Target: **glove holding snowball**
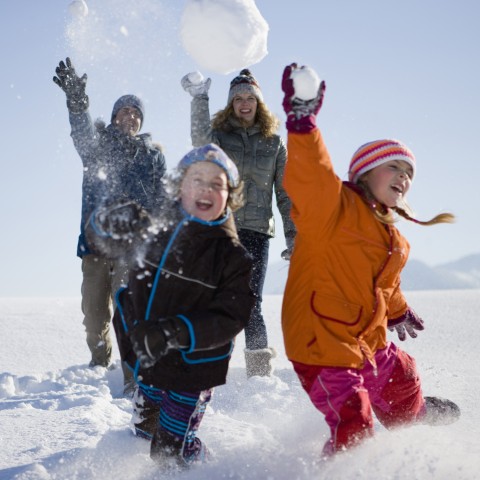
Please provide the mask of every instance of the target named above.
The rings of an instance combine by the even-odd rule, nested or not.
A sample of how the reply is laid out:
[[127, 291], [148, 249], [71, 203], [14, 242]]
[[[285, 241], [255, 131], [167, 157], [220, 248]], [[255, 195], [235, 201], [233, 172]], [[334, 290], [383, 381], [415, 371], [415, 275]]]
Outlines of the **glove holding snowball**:
[[113, 259], [121, 257], [125, 257], [144, 241], [148, 234], [148, 229], [152, 225], [150, 217], [146, 211], [133, 201], [122, 202], [102, 206], [93, 211], [85, 227], [85, 232], [88, 244], [95, 249], [95, 251], [109, 258]]
[[417, 334], [415, 330], [420, 331], [424, 330], [424, 324], [423, 320], [419, 317], [413, 309], [408, 308], [406, 312], [401, 316], [397, 318], [388, 320], [387, 326], [390, 332], [396, 330], [400, 341], [405, 341], [407, 332], [411, 338], [416, 338]]
[[179, 317], [167, 317], [167, 318], [156, 320], [142, 321], [133, 328], [129, 335], [133, 349], [142, 368], [147, 368], [151, 367], [162, 357], [167, 354], [170, 349], [188, 349], [191, 343], [188, 328], [184, 322]]
[[207, 95], [211, 84], [211, 78], [204, 79], [203, 75], [199, 72], [191, 72], [184, 76], [181, 80], [181, 84], [184, 90], [194, 97], [201, 95]]
[[127, 240], [135, 235], [142, 230], [150, 226], [150, 220], [148, 215], [145, 210], [136, 203], [132, 201], [114, 204], [101, 207], [95, 210], [91, 217], [90, 221], [97, 234], [101, 236], [105, 236], [120, 240]]
[[320, 81], [315, 71], [306, 66], [298, 67], [296, 63], [293, 63], [284, 69], [282, 80], [282, 89], [284, 93], [283, 106], [284, 110], [287, 115], [286, 127], [289, 132], [298, 133], [308, 133], [316, 128], [316, 117], [322, 105], [326, 86], [324, 81]]
[[67, 108], [72, 113], [78, 114], [87, 111], [89, 106], [89, 99], [86, 93], [87, 74], [84, 74], [81, 78], [76, 74], [75, 69], [70, 59], [67, 56], [66, 62], [60, 61], [59, 65], [56, 69], [56, 76], [53, 77], [53, 81], [65, 92], [67, 101]]

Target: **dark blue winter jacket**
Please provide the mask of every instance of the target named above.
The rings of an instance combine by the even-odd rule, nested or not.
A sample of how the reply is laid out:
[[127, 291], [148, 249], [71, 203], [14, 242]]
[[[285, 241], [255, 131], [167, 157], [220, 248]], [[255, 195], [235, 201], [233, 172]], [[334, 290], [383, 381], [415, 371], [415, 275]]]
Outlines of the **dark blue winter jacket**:
[[161, 180], [166, 170], [165, 158], [159, 146], [153, 144], [149, 134], [144, 134], [133, 136], [125, 135], [112, 125], [105, 126], [104, 122], [96, 122], [94, 125], [88, 112], [76, 114], [70, 112], [69, 116], [71, 128], [71, 134], [75, 147], [83, 162], [82, 207], [81, 223], [77, 251], [79, 257], [91, 253], [95, 253], [92, 246], [88, 244], [85, 235], [85, 225], [92, 211], [102, 204], [120, 202], [124, 200], [133, 200], [150, 212], [154, 212], [161, 202], [163, 189]]

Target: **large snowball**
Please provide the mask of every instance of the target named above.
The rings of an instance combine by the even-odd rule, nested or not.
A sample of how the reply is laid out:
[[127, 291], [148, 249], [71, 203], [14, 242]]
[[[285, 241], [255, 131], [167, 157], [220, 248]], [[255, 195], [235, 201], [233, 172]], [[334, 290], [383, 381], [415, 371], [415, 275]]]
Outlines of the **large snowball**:
[[187, 0], [181, 19], [181, 37], [183, 45], [188, 54], [197, 62], [200, 67], [210, 70], [216, 73], [227, 74], [259, 62], [267, 55], [267, 37], [269, 28], [267, 23], [260, 13], [253, 0]]
[[190, 82], [194, 85], [199, 85], [204, 79], [204, 77], [202, 73], [198, 71], [196, 71], [188, 74], [188, 78]]
[[310, 100], [316, 97], [317, 95], [320, 83], [320, 79], [315, 71], [311, 67], [306, 66], [306, 67], [299, 68], [292, 71], [291, 75], [295, 92], [295, 97], [296, 97], [302, 100]]
[[88, 14], [88, 7], [85, 1], [83, 0], [74, 0], [69, 4], [68, 9], [70, 14], [74, 17], [79, 17], [77, 18], [86, 17]]

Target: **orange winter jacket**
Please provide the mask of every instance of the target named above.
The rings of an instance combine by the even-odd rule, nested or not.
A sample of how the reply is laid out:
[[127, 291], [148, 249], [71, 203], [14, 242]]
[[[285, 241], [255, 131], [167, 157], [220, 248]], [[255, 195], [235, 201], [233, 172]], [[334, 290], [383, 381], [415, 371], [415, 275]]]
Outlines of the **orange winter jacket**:
[[362, 368], [366, 359], [375, 366], [373, 357], [376, 350], [386, 347], [387, 319], [402, 316], [407, 309], [407, 303], [400, 289], [400, 273], [407, 260], [410, 245], [395, 227], [381, 223], [373, 213], [372, 208], [351, 184], [344, 183], [335, 175], [329, 155], [319, 130], [307, 134], [288, 133], [288, 159], [283, 180], [286, 191], [292, 202], [292, 215], [297, 231], [282, 307], [282, 325], [286, 352], [289, 359], [306, 364], [339, 367]]

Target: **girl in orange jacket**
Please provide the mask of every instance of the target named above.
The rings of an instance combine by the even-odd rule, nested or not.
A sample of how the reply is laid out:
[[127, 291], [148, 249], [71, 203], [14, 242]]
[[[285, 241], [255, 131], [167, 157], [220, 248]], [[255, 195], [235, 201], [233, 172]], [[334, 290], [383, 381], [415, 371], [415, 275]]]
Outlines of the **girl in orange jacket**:
[[373, 433], [372, 408], [381, 423], [388, 428], [417, 421], [432, 423], [448, 423], [459, 416], [459, 409], [453, 402], [433, 397], [424, 398], [414, 359], [386, 338], [387, 328], [397, 330], [400, 340], [404, 340], [407, 332], [413, 337], [417, 335], [415, 330], [423, 330], [423, 322], [408, 305], [400, 289], [400, 273], [408, 258], [409, 243], [392, 224], [399, 215], [414, 222], [427, 225], [453, 221], [453, 215], [442, 214], [427, 222], [420, 222], [412, 217], [405, 200], [415, 173], [415, 157], [408, 147], [396, 140], [378, 140], [361, 146], [355, 153], [350, 164], [348, 182], [342, 182], [335, 174], [315, 118], [321, 106], [326, 84], [321, 82], [314, 99], [303, 100], [309, 80], [301, 80], [303, 72], [293, 64], [285, 68], [282, 85], [285, 94], [283, 105], [287, 114], [288, 158], [284, 178], [284, 187], [292, 202], [292, 216], [297, 232], [282, 308], [282, 324], [286, 353], [314, 405], [324, 414], [331, 431], [331, 437], [324, 447], [324, 453], [329, 454], [352, 446]]

